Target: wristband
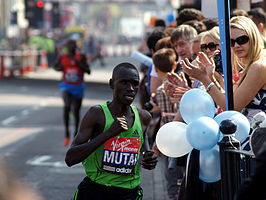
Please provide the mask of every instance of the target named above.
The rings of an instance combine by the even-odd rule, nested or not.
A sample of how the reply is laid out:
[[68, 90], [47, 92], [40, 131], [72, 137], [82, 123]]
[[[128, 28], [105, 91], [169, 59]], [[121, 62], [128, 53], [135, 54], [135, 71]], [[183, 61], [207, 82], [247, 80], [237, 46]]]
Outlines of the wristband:
[[206, 91], [207, 92], [209, 92], [212, 87], [216, 85], [212, 82], [207, 86]]

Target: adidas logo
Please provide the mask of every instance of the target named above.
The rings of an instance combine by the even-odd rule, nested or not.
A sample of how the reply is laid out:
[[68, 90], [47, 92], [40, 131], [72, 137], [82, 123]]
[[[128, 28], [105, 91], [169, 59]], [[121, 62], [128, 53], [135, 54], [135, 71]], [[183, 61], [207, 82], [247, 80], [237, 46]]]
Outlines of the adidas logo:
[[136, 129], [133, 133], [133, 135], [137, 135], [138, 137], [139, 134]]

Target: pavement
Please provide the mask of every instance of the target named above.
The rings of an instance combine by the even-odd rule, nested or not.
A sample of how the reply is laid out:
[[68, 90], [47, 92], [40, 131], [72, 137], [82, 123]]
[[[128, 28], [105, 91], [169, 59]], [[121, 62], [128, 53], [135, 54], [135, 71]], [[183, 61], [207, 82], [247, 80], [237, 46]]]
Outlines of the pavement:
[[[158, 158], [159, 161], [155, 169], [150, 171], [143, 169], [141, 170], [142, 178], [142, 182], [141, 186], [143, 190], [144, 195], [143, 200], [169, 200], [167, 194], [166, 185], [166, 181], [163, 172], [162, 159]], [[108, 84], [110, 78], [112, 74], [112, 70], [118, 63], [123, 62], [130, 62], [138, 66], [138, 62], [129, 57], [117, 57], [113, 58], [107, 58], [105, 61], [107, 66], [102, 67], [97, 63], [91, 64], [91, 75], [86, 74], [84, 78], [85, 82], [89, 83], [91, 82], [95, 83]], [[24, 78], [37, 79], [44, 79], [61, 80], [62, 73], [56, 71], [51, 68], [44, 69], [40, 68], [36, 68], [34, 72], [29, 72], [23, 76]]]

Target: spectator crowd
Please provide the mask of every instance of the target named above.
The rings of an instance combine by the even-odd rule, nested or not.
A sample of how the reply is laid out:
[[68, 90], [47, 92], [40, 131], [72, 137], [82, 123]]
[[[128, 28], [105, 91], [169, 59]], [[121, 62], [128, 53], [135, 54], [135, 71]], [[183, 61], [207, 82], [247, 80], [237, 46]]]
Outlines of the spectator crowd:
[[[157, 147], [155, 139], [158, 131], [163, 125], [169, 122], [174, 121], [184, 122], [179, 110], [179, 103], [184, 93], [194, 88], [198, 88], [208, 92], [214, 101], [216, 106], [216, 115], [226, 110], [225, 89], [224, 78], [221, 57], [221, 45], [218, 20], [217, 18], [206, 18], [202, 12], [193, 8], [185, 8], [178, 13], [175, 25], [167, 26], [162, 19], [158, 19], [155, 23], [153, 31], [146, 38], [146, 44], [148, 51], [141, 51], [152, 58], [153, 64], [149, 66], [140, 66], [144, 73], [144, 77], [140, 85], [140, 101], [142, 108], [149, 110], [153, 117], [150, 126], [149, 138], [152, 148], [156, 155], [162, 157], [161, 162], [164, 162], [164, 172], [167, 183], [167, 189], [168, 195], [170, 200], [197, 199], [219, 199], [220, 181], [213, 183], [207, 183], [201, 180], [196, 176], [198, 168], [199, 157], [198, 153], [191, 154], [189, 158], [186, 156], [175, 158], [164, 156]], [[256, 114], [265, 114], [266, 108], [266, 54], [265, 50], [266, 40], [266, 14], [262, 8], [254, 8], [247, 12], [240, 9], [235, 9], [230, 12], [230, 31], [232, 70], [232, 81], [233, 89], [234, 109], [246, 116], [251, 124], [253, 119]], [[236, 194], [236, 199], [243, 199], [244, 195], [248, 200], [253, 195], [262, 197], [259, 199], [265, 199], [266, 195], [262, 188], [258, 187], [257, 193], [242, 189]], [[265, 177], [265, 171], [257, 170]], [[264, 167], [266, 158], [264, 158]]]

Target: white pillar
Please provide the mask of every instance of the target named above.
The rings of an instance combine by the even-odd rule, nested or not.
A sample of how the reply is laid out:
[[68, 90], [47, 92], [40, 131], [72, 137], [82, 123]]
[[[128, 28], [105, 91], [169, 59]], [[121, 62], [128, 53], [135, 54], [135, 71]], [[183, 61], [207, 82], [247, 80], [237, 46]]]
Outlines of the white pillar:
[[205, 17], [208, 18], [216, 18], [218, 17], [217, 6], [217, 0], [202, 0], [201, 3], [201, 10]]

